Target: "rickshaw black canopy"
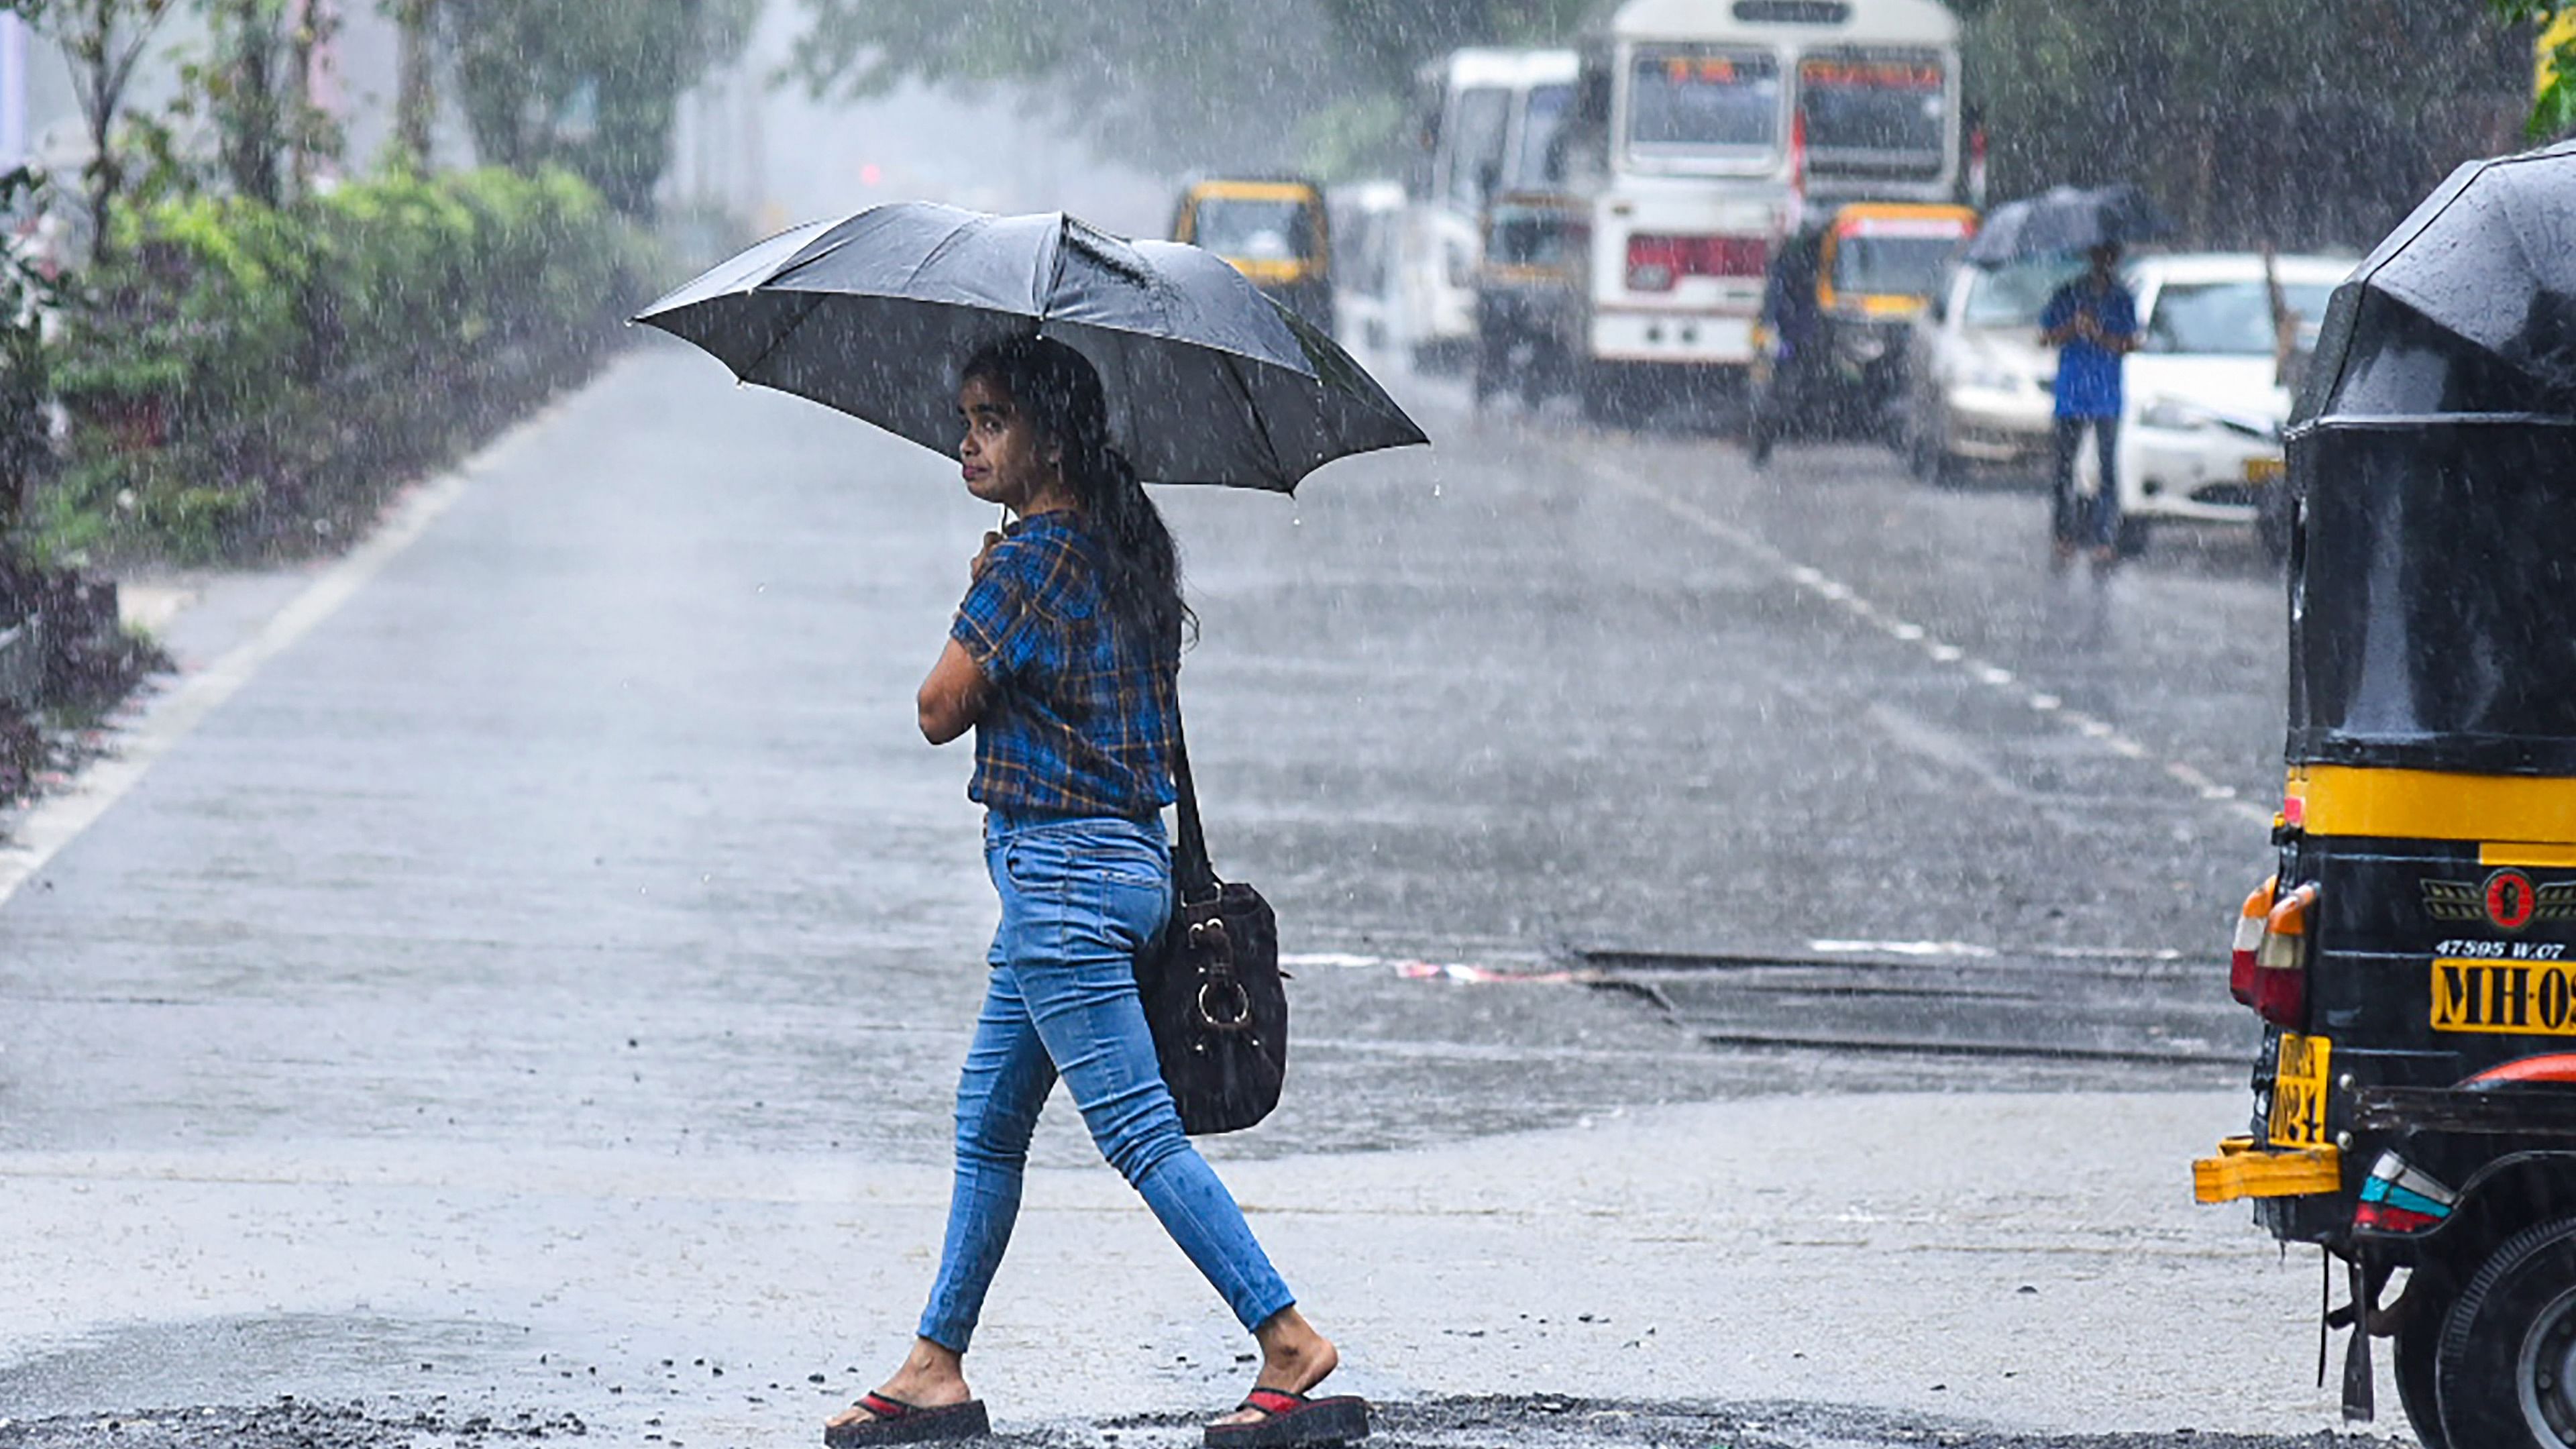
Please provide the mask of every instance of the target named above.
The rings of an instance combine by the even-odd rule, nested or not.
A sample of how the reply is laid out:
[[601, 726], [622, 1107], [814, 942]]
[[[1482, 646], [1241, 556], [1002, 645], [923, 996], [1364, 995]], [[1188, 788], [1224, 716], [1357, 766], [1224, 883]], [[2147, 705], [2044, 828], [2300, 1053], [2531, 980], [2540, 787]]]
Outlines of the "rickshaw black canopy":
[[2576, 775], [2576, 143], [2463, 166], [2362, 263], [2331, 303], [2288, 439], [2289, 479], [2302, 511], [2291, 567], [2289, 761], [2494, 773]]

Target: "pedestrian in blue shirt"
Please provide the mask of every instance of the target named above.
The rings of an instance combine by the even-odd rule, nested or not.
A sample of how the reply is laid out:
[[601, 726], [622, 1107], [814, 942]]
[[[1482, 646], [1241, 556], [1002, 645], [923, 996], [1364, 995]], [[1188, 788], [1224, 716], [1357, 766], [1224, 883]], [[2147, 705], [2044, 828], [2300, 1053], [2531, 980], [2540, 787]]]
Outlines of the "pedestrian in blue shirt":
[[1178, 661], [1188, 620], [1174, 541], [1127, 460], [1111, 446], [1102, 384], [1092, 364], [1068, 344], [1027, 335], [989, 346], [967, 364], [959, 398], [963, 479], [973, 497], [1005, 506], [1013, 520], [986, 539], [942, 654], [918, 692], [918, 724], [935, 746], [974, 730], [976, 761], [969, 796], [986, 807], [985, 863], [1002, 902], [984, 1003], [957, 1094], [954, 1180], [941, 1264], [911, 1351], [893, 1377], [825, 1426], [833, 1449], [985, 1435], [989, 1425], [961, 1364], [1018, 1212], [1028, 1148], [1042, 1105], [1061, 1076], [1094, 1139], [1258, 1342], [1262, 1363], [1245, 1405], [1210, 1427], [1208, 1443], [1296, 1444], [1310, 1421], [1301, 1412], [1338, 1402], [1304, 1397], [1338, 1365], [1336, 1347], [1305, 1320], [1228, 1190], [1183, 1133], [1134, 983], [1134, 960], [1163, 930], [1173, 907], [1172, 855], [1158, 811], [1175, 799]]
[[[2056, 557], [2061, 563], [2088, 545], [2098, 565], [2115, 563], [2119, 516], [2115, 450], [2123, 404], [2122, 358], [2136, 347], [2137, 329], [2134, 299], [2116, 276], [2122, 248], [2108, 241], [2089, 249], [2089, 270], [2058, 289], [2041, 312], [2042, 344], [2060, 349], [2054, 392], [2052, 531]], [[2088, 427], [2093, 432], [2099, 466], [2099, 489], [2087, 512], [2074, 488], [2077, 450]]]

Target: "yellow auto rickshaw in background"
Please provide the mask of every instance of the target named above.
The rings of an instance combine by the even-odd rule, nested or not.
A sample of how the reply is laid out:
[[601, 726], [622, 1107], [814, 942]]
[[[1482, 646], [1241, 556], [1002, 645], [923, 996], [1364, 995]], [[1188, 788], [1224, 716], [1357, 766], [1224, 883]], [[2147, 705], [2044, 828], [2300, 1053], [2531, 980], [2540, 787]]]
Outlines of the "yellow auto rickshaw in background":
[[1515, 191], [1497, 194], [1486, 207], [1482, 250], [1475, 274], [1477, 348], [1473, 378], [1473, 397], [1480, 407], [1495, 394], [1517, 391], [1526, 407], [1535, 408], [1549, 395], [1575, 386], [1582, 336], [1586, 278], [1582, 275], [1589, 211], [1580, 199], [1556, 193]]
[[1977, 212], [1961, 205], [1865, 202], [1846, 204], [1780, 245], [1768, 270], [1763, 308], [1756, 332], [1747, 431], [1754, 462], [1765, 462], [1774, 443], [1785, 437], [1895, 439], [1901, 431], [1899, 411], [1906, 400], [1907, 330], [1939, 286], [1946, 266], [1977, 229]]
[[1334, 331], [1333, 283], [1330, 271], [1330, 234], [1325, 199], [1318, 185], [1301, 178], [1231, 178], [1199, 180], [1184, 191], [1173, 224], [1173, 239], [1198, 246], [1225, 259], [1294, 314], [1329, 335]]
[[2320, 1245], [2345, 1297], [2326, 1324], [2351, 1329], [2342, 1372], [2345, 1416], [2373, 1417], [2372, 1337], [2393, 1338], [2394, 1380], [2411, 1426], [2432, 1449], [2565, 1449], [2576, 1444], [2576, 250], [2530, 240], [2576, 235], [2576, 144], [2462, 167], [2334, 293], [2285, 438], [2290, 496], [2287, 787], [2273, 833], [2274, 871], [2238, 914], [2229, 990], [2262, 1021], [2250, 1130], [2194, 1165], [2202, 1202], [2246, 1201], [2278, 1241]]

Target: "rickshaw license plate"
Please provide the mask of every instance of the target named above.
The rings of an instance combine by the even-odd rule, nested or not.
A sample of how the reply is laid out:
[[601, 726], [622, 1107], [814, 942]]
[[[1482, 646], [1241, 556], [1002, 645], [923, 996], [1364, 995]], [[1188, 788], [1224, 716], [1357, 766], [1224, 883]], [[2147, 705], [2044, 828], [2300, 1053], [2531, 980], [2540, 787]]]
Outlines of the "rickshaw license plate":
[[2285, 1032], [2280, 1036], [2269, 1119], [2269, 1141], [2274, 1146], [2304, 1148], [2326, 1146], [2326, 1099], [2331, 1040]]
[[2563, 959], [2564, 946], [2557, 943], [2516, 944], [2524, 955], [2497, 959], [2437, 958], [2432, 963], [2430, 1026], [2437, 1032], [2576, 1036], [2576, 963]]
[[2244, 480], [2249, 484], [2263, 484], [2277, 482], [2286, 475], [2285, 459], [2265, 456], [2246, 458], [2243, 465]]

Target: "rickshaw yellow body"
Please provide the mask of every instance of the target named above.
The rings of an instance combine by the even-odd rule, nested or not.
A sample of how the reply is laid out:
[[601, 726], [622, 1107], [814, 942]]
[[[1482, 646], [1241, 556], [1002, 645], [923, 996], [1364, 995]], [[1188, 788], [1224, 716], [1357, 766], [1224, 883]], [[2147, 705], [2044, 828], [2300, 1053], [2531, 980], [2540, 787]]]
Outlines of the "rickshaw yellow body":
[[1313, 183], [1295, 180], [1213, 179], [1194, 183], [1185, 190], [1176, 211], [1172, 239], [1198, 245], [1200, 209], [1210, 201], [1283, 202], [1301, 207], [1308, 218], [1307, 245], [1300, 256], [1288, 258], [1238, 256], [1215, 247], [1216, 253], [1264, 291], [1275, 295], [1285, 306], [1330, 330], [1330, 241], [1323, 193]]

